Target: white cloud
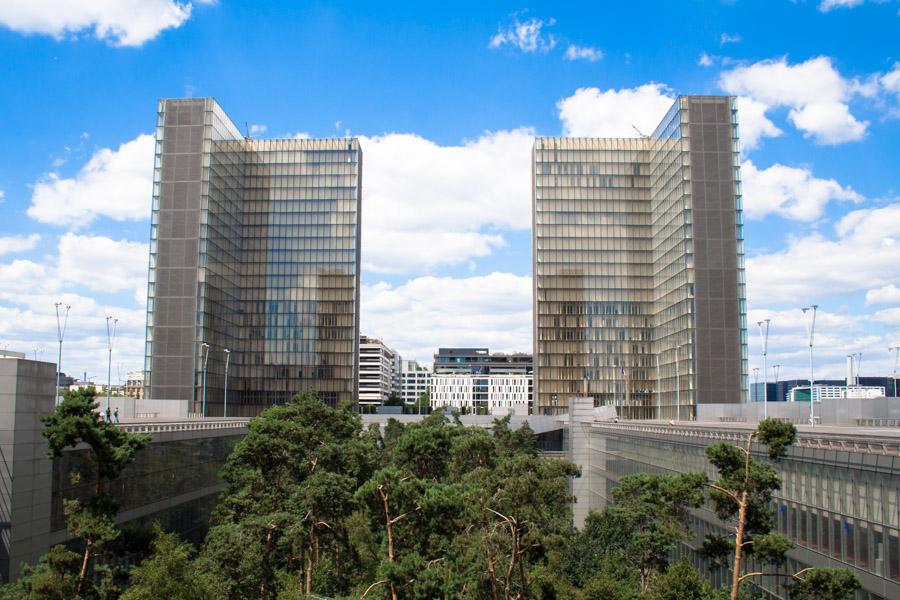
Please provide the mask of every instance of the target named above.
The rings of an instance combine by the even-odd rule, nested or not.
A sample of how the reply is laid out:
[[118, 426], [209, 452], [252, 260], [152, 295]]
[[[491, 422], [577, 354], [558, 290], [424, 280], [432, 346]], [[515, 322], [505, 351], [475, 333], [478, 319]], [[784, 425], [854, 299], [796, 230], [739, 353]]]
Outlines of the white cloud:
[[742, 41], [742, 37], [738, 34], [734, 34], [722, 33], [720, 37], [720, 45], [724, 46], [725, 44], [734, 43], [739, 43]]
[[761, 139], [765, 137], [777, 137], [783, 134], [782, 130], [777, 127], [765, 114], [767, 105], [745, 96], [739, 96], [737, 100], [741, 142], [743, 150], [751, 150], [757, 148]]
[[140, 302], [147, 282], [149, 255], [148, 244], [123, 240], [116, 241], [102, 236], [79, 235], [69, 232], [60, 238], [57, 276], [65, 283], [77, 284], [94, 291], [116, 292], [124, 290], [134, 290], [135, 299]]
[[800, 237], [788, 238], [785, 249], [772, 253], [758, 255], [747, 260], [748, 298], [753, 305], [790, 303], [796, 305], [804, 305], [830, 298], [837, 298], [900, 282], [900, 263], [897, 259], [900, 248], [895, 232], [900, 231], [900, 202], [880, 208], [855, 210], [849, 213], [836, 224], [834, 238], [828, 238], [817, 232]]
[[900, 307], [896, 307], [878, 311], [873, 314], [873, 319], [890, 326], [900, 327]]
[[763, 113], [772, 108], [781, 106], [789, 108], [788, 119], [800, 130], [820, 144], [836, 144], [863, 139], [869, 122], [857, 120], [850, 112], [848, 103], [853, 95], [868, 95], [872, 93], [871, 86], [858, 81], [845, 79], [834, 67], [829, 57], [816, 57], [801, 63], [791, 64], [783, 57], [776, 60], [766, 60], [724, 72], [720, 78], [720, 85], [726, 92], [747, 97], [764, 106]]
[[591, 47], [579, 46], [573, 44], [568, 46], [565, 54], [565, 58], [570, 61], [581, 60], [585, 60], [592, 63], [601, 60], [604, 56], [603, 50]]
[[894, 117], [900, 117], [900, 62], [896, 62], [893, 66], [892, 70], [883, 75], [877, 76], [875, 78], [883, 91], [893, 95], [893, 105], [888, 108], [889, 114]]
[[442, 265], [463, 264], [472, 258], [487, 255], [495, 248], [505, 244], [497, 229], [527, 229], [531, 223], [530, 155], [534, 131], [524, 128], [509, 131], [489, 132], [475, 140], [454, 146], [442, 146], [413, 134], [393, 134], [361, 139], [365, 159], [363, 225], [363, 267], [372, 271], [390, 273], [421, 273]]
[[833, 179], [817, 179], [808, 168], [789, 167], [777, 163], [765, 169], [758, 169], [751, 160], [742, 162], [742, 181], [744, 205], [744, 215], [749, 219], [760, 219], [770, 214], [776, 214], [788, 218], [803, 221], [813, 221], [821, 217], [828, 202], [839, 201], [861, 202], [864, 198], [848, 186], [842, 186]]
[[645, 135], [651, 134], [674, 101], [674, 97], [666, 86], [656, 83], [650, 83], [634, 88], [601, 90], [595, 87], [580, 88], [572, 95], [557, 102], [564, 135], [584, 137], [637, 137], [636, 127]]
[[866, 291], [866, 305], [883, 304], [900, 304], [900, 288], [893, 284], [874, 289]]
[[[98, 380], [106, 378], [106, 340], [105, 317], [110, 314], [119, 320], [113, 358], [113, 377], [116, 378], [119, 364], [124, 372], [142, 367], [146, 295], [135, 293], [135, 303], [130, 306], [103, 300], [116, 291], [145, 289], [147, 258], [146, 245], [120, 242], [97, 236], [78, 236], [67, 234], [60, 239], [57, 255], [46, 257], [44, 261], [18, 260], [0, 264], [0, 343], [14, 350], [31, 352], [33, 348], [44, 348], [38, 359], [55, 362], [56, 336], [56, 317], [54, 303], [58, 301], [71, 307], [64, 348], [63, 371], [80, 376], [83, 370], [99, 376]], [[74, 291], [77, 287], [96, 291], [95, 298]]]
[[900, 94], [900, 62], [895, 62], [892, 70], [886, 74], [880, 77], [880, 83], [885, 89], [896, 94]]
[[263, 124], [249, 124], [249, 132], [250, 136], [255, 136], [263, 134], [267, 131], [267, 126]]
[[98, 150], [73, 178], [61, 178], [53, 172], [34, 185], [32, 203], [26, 212], [29, 216], [43, 223], [79, 228], [88, 224], [98, 216], [108, 217], [117, 221], [132, 220], [141, 220], [149, 218], [152, 193], [152, 178], [154, 154], [154, 137], [143, 133], [135, 139], [120, 145], [117, 150], [105, 149]]
[[166, 29], [180, 27], [191, 15], [192, 3], [175, 0], [6, 0], [0, 4], [0, 24], [20, 33], [49, 35], [57, 39], [61, 39], [82, 33], [90, 33], [98, 39], [106, 41], [116, 46], [139, 46], [154, 38]]
[[517, 48], [526, 53], [534, 53], [538, 52], [545, 53], [555, 47], [557, 39], [551, 34], [545, 34], [543, 29], [555, 25], [555, 19], [551, 18], [546, 21], [536, 18], [521, 21], [517, 15], [513, 15], [512, 24], [498, 26], [498, 33], [493, 36], [489, 43], [489, 48], [497, 48], [507, 45]]
[[819, 5], [819, 10], [823, 12], [828, 12], [836, 8], [852, 8], [863, 4], [866, 0], [822, 0]]
[[713, 65], [713, 59], [710, 55], [703, 51], [700, 56], [697, 63], [699, 66], [708, 67]]
[[[860, 372], [861, 376], [882, 375], [889, 371], [887, 347], [892, 344], [890, 332], [885, 332], [882, 325], [875, 326], [879, 331], [875, 333], [870, 331], [871, 316], [838, 311], [825, 310], [821, 308], [817, 311], [814, 352], [816, 379], [842, 379], [846, 373], [846, 355], [862, 351], [864, 360]], [[779, 379], [809, 378], [808, 353], [808, 339], [803, 312], [798, 308], [779, 310], [753, 308], [748, 312], [750, 375], [753, 381], [753, 367], [760, 368], [759, 381], [763, 382], [761, 344], [756, 323], [765, 318], [771, 319], [768, 350], [769, 382], [774, 380], [774, 365], [781, 365]]]
[[497, 248], [504, 247], [506, 243], [502, 235], [477, 232], [423, 230], [425, 231], [400, 231], [396, 229], [369, 227], [364, 224], [363, 269], [379, 273], [415, 273], [428, 272], [439, 266], [452, 266], [466, 263], [472, 259], [488, 256]]
[[798, 109], [792, 109], [789, 113], [789, 117], [797, 128], [806, 132], [806, 137], [814, 137], [823, 144], [836, 144], [863, 139], [869, 121], [860, 121], [850, 114], [848, 105], [840, 102], [821, 102], [808, 104]]
[[386, 343], [399, 351], [404, 357], [430, 364], [434, 352], [441, 346], [487, 346], [493, 351], [512, 351], [531, 352], [532, 344], [531, 311], [532, 293], [531, 278], [507, 273], [492, 273], [488, 275], [465, 278], [433, 277], [429, 276], [412, 279], [398, 286], [392, 286], [384, 282], [362, 288], [361, 330], [368, 335], [382, 337]]
[[0, 203], [3, 203], [5, 200], [5, 191], [1, 190], [0, 191]]
[[34, 249], [40, 241], [40, 235], [36, 234], [32, 234], [25, 236], [14, 236], [0, 237], [0, 256], [8, 254], [23, 252]]

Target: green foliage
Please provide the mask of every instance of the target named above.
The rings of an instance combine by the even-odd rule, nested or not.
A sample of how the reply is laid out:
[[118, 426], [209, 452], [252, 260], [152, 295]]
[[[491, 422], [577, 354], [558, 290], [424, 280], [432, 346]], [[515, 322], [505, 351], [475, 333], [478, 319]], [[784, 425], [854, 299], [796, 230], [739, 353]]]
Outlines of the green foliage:
[[403, 406], [403, 402], [399, 395], [395, 393], [391, 393], [386, 401], [383, 402], [384, 406]]
[[709, 534], [703, 541], [701, 547], [698, 552], [700, 556], [710, 561], [711, 567], [718, 568], [729, 566], [729, 559], [734, 551], [734, 543], [733, 539], [720, 534]]
[[[119, 505], [108, 491], [109, 482], [120, 474], [125, 467], [133, 461], [137, 452], [149, 443], [150, 437], [131, 434], [99, 419], [94, 389], [65, 392], [62, 401], [51, 414], [42, 418], [42, 434], [47, 442], [50, 458], [59, 457], [65, 449], [84, 443], [89, 447], [91, 459], [87, 471], [73, 474], [73, 484], [86, 480], [92, 482], [93, 493], [86, 498], [63, 500], [68, 531], [80, 546], [80, 555], [56, 546], [33, 568], [27, 570], [17, 586], [7, 586], [3, 593], [22, 593], [31, 598], [102, 598], [118, 596], [123, 578], [117, 556], [109, 551], [114, 549], [120, 533], [114, 521]], [[98, 557], [105, 559], [98, 564], [91, 564]], [[95, 576], [89, 577], [92, 568]]]
[[785, 536], [775, 533], [768, 533], [770, 534], [758, 535], [753, 538], [753, 543], [750, 549], [756, 558], [765, 562], [779, 565], [784, 563], [786, 559], [786, 553], [795, 546], [793, 542]]
[[36, 566], [25, 566], [21, 578], [14, 583], [0, 587], [0, 600], [29, 600], [33, 599], [50, 600], [69, 600], [76, 597], [76, 592], [78, 585], [78, 572], [82, 557], [78, 554], [67, 549], [62, 545], [53, 546], [40, 560]]
[[416, 400], [412, 408], [415, 414], [428, 414], [430, 411], [430, 394], [428, 390], [425, 390]]
[[[539, 456], [536, 436], [527, 424], [512, 430], [510, 416], [495, 420], [491, 429], [464, 426], [455, 412], [451, 417], [439, 411], [407, 426], [390, 418], [383, 428], [364, 427], [349, 405], [331, 409], [312, 390], [254, 417], [221, 471], [226, 484], [199, 555], [174, 535], [156, 530], [152, 543], [142, 534], [123, 536], [114, 524], [116, 506], [107, 485], [147, 442], [96, 419], [93, 392], [71, 394], [44, 425], [50, 453], [56, 457], [65, 447], [85, 441], [96, 459], [81, 476], [96, 482], [92, 496], [65, 503], [69, 531], [82, 542], [82, 555], [57, 546], [14, 585], [0, 588], [0, 599], [61, 598], [144, 600], [171, 598], [177, 600], [233, 599], [292, 600], [314, 597], [351, 598], [421, 598], [625, 600], [717, 600], [721, 598], [689, 563], [668, 564], [675, 545], [690, 538], [689, 513], [704, 502], [706, 486], [715, 486], [708, 496], [717, 515], [734, 523], [746, 491], [743, 549], [760, 561], [781, 564], [792, 543], [772, 532], [771, 496], [781, 486], [775, 467], [728, 443], [708, 447], [707, 456], [720, 475], [712, 485], [704, 474], [656, 475], [644, 473], [621, 478], [607, 510], [589, 514], [581, 531], [572, 529], [570, 479], [581, 474], [574, 463]], [[813, 569], [797, 575], [790, 598], [839, 600], [849, 597], [860, 584], [847, 570]], [[774, 461], [784, 456], [796, 435], [792, 425], [765, 420], [754, 434]], [[700, 551], [718, 566], [729, 566], [736, 540], [708, 537]], [[81, 564], [96, 561], [92, 577], [82, 577]]]
[[381, 455], [380, 439], [371, 431], [363, 432], [360, 417], [347, 405], [334, 409], [322, 403], [314, 391], [307, 391], [294, 397], [290, 403], [268, 409], [250, 422], [247, 435], [237, 444], [221, 473], [228, 486], [221, 497], [199, 561], [215, 576], [218, 596], [236, 598], [249, 596], [267, 598], [277, 596], [279, 583], [299, 578], [304, 588], [310, 590], [332, 585], [335, 579], [344, 582], [344, 588], [332, 591], [345, 592], [349, 583], [343, 573], [354, 568], [355, 556], [344, 521], [356, 507], [354, 492], [373, 472]]
[[685, 561], [681, 561], [676, 563], [654, 580], [648, 595], [649, 600], [715, 600], [719, 597], [717, 593], [692, 565]]
[[847, 569], [837, 568], [814, 568], [798, 576], [798, 580], [791, 586], [789, 592], [791, 600], [849, 600], [853, 597], [856, 590], [860, 588], [860, 583], [856, 575]]
[[773, 419], [766, 419], [759, 423], [757, 429], [757, 440], [768, 447], [768, 452], [770, 460], [778, 460], [783, 457], [786, 453], [788, 446], [793, 445], [796, 439], [796, 428], [790, 423]]
[[131, 434], [110, 423], [98, 420], [96, 393], [93, 388], [85, 388], [77, 391], [66, 392], [62, 401], [50, 415], [41, 418], [43, 425], [42, 434], [47, 441], [49, 458], [58, 457], [66, 447], [74, 447], [82, 442], [90, 446], [93, 455], [97, 480], [111, 480], [118, 476], [124, 468], [134, 460], [135, 453], [146, 446], [150, 440], [149, 436]]
[[501, 453], [512, 454], [520, 453], [532, 456], [537, 456], [537, 439], [527, 422], [523, 424], [520, 428], [513, 430], [508, 427], [511, 420], [511, 415], [507, 415], [502, 418], [493, 420], [493, 434], [498, 444], [498, 448]]
[[212, 590], [212, 583], [207, 573], [198, 569], [192, 559], [194, 548], [189, 544], [181, 541], [177, 535], [164, 532], [157, 527], [151, 555], [130, 571], [130, 588], [121, 596], [121, 600], [211, 600], [215, 597]]
[[667, 568], [669, 555], [678, 541], [688, 539], [691, 533], [688, 521], [689, 509], [699, 507], [704, 497], [705, 474], [691, 473], [676, 475], [657, 475], [643, 473], [623, 477], [613, 492], [614, 503], [607, 511], [618, 520], [626, 535], [621, 547], [625, 560], [639, 570], [642, 594], [647, 592], [652, 575]]

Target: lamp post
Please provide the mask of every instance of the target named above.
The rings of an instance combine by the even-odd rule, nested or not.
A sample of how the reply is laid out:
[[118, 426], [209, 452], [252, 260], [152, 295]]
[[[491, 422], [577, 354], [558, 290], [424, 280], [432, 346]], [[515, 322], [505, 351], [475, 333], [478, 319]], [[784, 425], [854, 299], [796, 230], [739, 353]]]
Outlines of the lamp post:
[[223, 414], [223, 418], [227, 417], [227, 402], [228, 380], [228, 372], [230, 355], [231, 351], [226, 348], [224, 351], [226, 355], [225, 368], [225, 374], [224, 397]]
[[856, 375], [854, 381], [855, 385], [858, 386], [860, 385], [860, 373], [862, 358], [862, 353], [861, 351], [857, 354]]
[[[108, 373], [107, 396], [106, 408], [108, 412], [110, 409], [111, 381], [111, 359], [113, 347], [113, 341], [115, 337], [115, 333], [118, 319], [111, 316], [107, 316], [106, 319], [107, 334], [108, 340]], [[110, 325], [110, 321], [112, 321], [112, 328]]]
[[208, 357], [210, 345], [204, 342], [202, 344], [202, 349], [205, 350], [204, 358], [203, 362], [202, 381], [202, 415], [205, 419], [206, 415], [206, 378]]
[[767, 375], [767, 346], [770, 323], [770, 319], [766, 319], [757, 323], [759, 328], [762, 346], [763, 360], [764, 364], [763, 368], [764, 378], [764, 419], [767, 418], [767, 384], [768, 380]]
[[814, 379], [813, 346], [814, 340], [815, 322], [818, 305], [810, 305], [812, 306], [802, 308], [804, 320], [809, 338], [809, 355], [810, 377], [810, 425], [814, 426]]
[[896, 399], [897, 395], [897, 374], [898, 360], [898, 356], [900, 356], [900, 346], [896, 346], [888, 348], [889, 352], [894, 352], [895, 358], [893, 368], [893, 372], [892, 376], [894, 384], [894, 393], [893, 395]]
[[752, 368], [754, 375], [754, 402], [758, 397], [758, 380], [759, 368], [757, 367]]
[[65, 306], [65, 311], [62, 325], [60, 322], [60, 308], [63, 304], [60, 302], [56, 302], [55, 305], [57, 322], [58, 342], [58, 356], [55, 401], [55, 405], [58, 405], [60, 401], [60, 392], [59, 394], [61, 371], [61, 358], [63, 341], [67, 324], [67, 319], [70, 308], [70, 306]]

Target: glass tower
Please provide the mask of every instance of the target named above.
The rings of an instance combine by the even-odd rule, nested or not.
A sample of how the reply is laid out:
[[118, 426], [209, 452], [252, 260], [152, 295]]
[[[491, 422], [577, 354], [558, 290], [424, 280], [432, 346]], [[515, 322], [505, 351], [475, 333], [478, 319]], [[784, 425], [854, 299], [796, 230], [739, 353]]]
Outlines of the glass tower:
[[228, 416], [251, 415], [272, 404], [284, 402], [296, 392], [313, 387], [328, 403], [356, 399], [360, 245], [361, 153], [357, 139], [301, 140], [257, 140], [244, 138], [213, 99], [168, 99], [159, 102], [152, 216], [145, 365], [147, 398], [190, 400], [195, 412], [222, 416], [225, 398], [226, 357], [228, 364]]
[[542, 414], [564, 410], [572, 396], [592, 396], [598, 405], [614, 405], [619, 415], [635, 418], [693, 418], [697, 403], [744, 402], [747, 385], [745, 299], [737, 123], [734, 98], [687, 96], [678, 99], [652, 136], [638, 139], [537, 138], [533, 152], [534, 337], [536, 406]]

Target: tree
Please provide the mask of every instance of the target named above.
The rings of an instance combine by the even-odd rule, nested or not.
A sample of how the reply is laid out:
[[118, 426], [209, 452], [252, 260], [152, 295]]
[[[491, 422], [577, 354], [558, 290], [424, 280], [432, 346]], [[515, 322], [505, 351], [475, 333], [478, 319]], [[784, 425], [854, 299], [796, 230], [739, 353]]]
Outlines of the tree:
[[383, 402], [383, 406], [403, 406], [403, 401], [399, 395], [395, 392], [393, 392], [389, 395], [388, 399]]
[[158, 526], [155, 528], [156, 538], [153, 544], [152, 554], [130, 571], [130, 588], [121, 596], [121, 600], [213, 600], [214, 596], [208, 574], [198, 569], [192, 559], [194, 549], [190, 544], [180, 540], [177, 535], [163, 532]]
[[426, 389], [416, 400], [413, 406], [415, 414], [428, 414], [430, 411], [430, 392]]
[[66, 448], [73, 448], [82, 443], [88, 446], [92, 460], [83, 471], [73, 474], [73, 484], [85, 479], [92, 482], [93, 493], [86, 499], [69, 499], [64, 502], [67, 525], [71, 534], [80, 541], [83, 547], [75, 592], [77, 598], [85, 593], [91, 560], [110, 542], [119, 535], [114, 520], [119, 504], [109, 492], [109, 483], [119, 475], [125, 467], [133, 461], [137, 452], [150, 442], [149, 436], [134, 435], [97, 418], [96, 393], [92, 387], [66, 393], [63, 400], [50, 415], [42, 417], [43, 427], [42, 434], [47, 441], [49, 458], [58, 458]]
[[732, 553], [732, 583], [730, 593], [731, 600], [739, 600], [741, 583], [749, 578], [767, 575], [792, 577], [803, 590], [826, 589], [836, 592], [847, 589], [848, 575], [852, 577], [851, 573], [843, 569], [804, 569], [791, 575], [777, 572], [769, 573], [760, 571], [746, 572], [742, 570], [745, 554], [751, 552], [760, 562], [777, 565], [785, 563], [787, 553], [793, 546], [791, 539], [776, 533], [771, 533], [774, 516], [771, 505], [774, 492], [780, 489], [780, 479], [773, 464], [753, 457], [755, 441], [767, 447], [769, 461], [777, 461], [784, 457], [788, 448], [796, 440], [796, 429], [792, 424], [774, 419], [765, 419], [748, 435], [742, 447], [724, 442], [706, 447], [706, 455], [720, 475], [718, 480], [708, 484], [712, 489], [710, 496], [716, 515], [724, 521], [732, 523], [734, 537], [728, 544], [719, 536], [708, 540], [704, 547], [705, 554], [719, 559]]
[[815, 568], [800, 576], [795, 577], [796, 581], [790, 586], [789, 592], [791, 600], [845, 600], [853, 597], [856, 590], [860, 588], [860, 583], [856, 575], [846, 569], [840, 568]]
[[651, 578], [657, 573], [665, 570], [668, 564], [668, 557], [678, 541], [688, 539], [692, 533], [688, 521], [689, 509], [698, 507], [704, 499], [703, 487], [707, 479], [702, 473], [688, 473], [676, 475], [659, 475], [640, 473], [621, 478], [619, 485], [613, 491], [613, 504], [608, 510], [613, 519], [617, 519], [627, 534], [622, 548], [625, 559], [637, 568], [640, 576], [640, 592], [645, 595], [650, 587]]
[[[363, 431], [360, 417], [346, 404], [336, 409], [326, 406], [313, 390], [296, 395], [288, 404], [270, 407], [249, 423], [247, 435], [237, 444], [221, 473], [228, 486], [222, 495], [200, 557], [201, 564], [217, 575], [220, 596], [273, 598], [283, 591], [279, 586], [299, 585], [304, 593], [323, 591], [330, 585], [349, 586], [352, 581], [344, 573], [356, 565], [344, 520], [355, 510], [354, 492], [373, 472], [381, 455], [377, 431]], [[347, 589], [328, 589], [336, 593]]]
[[672, 565], [654, 580], [648, 596], [651, 600], [716, 600], [718, 595], [712, 587], [691, 564], [683, 560]]
[[66, 549], [63, 545], [58, 545], [51, 548], [40, 560], [36, 566], [24, 566], [22, 577], [16, 582], [0, 587], [0, 600], [30, 600], [36, 598], [44, 600], [69, 600], [77, 597], [77, 591], [79, 583], [78, 570], [81, 563], [81, 555]]

